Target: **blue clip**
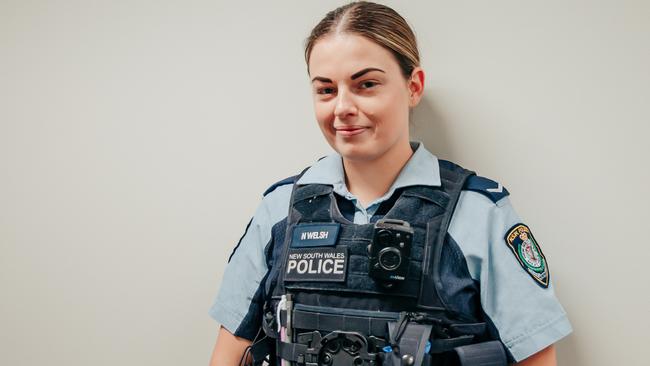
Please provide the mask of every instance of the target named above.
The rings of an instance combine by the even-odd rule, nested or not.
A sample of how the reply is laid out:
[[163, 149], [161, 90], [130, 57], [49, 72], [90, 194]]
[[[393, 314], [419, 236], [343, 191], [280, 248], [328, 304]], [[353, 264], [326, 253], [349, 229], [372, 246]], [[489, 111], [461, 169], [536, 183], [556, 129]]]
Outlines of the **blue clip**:
[[429, 341], [427, 341], [427, 343], [425, 347], [425, 354], [428, 354], [430, 352], [431, 346], [431, 342]]
[[382, 350], [386, 353], [391, 353], [392, 351], [392, 347], [389, 345], [388, 345], [384, 347], [383, 348]]

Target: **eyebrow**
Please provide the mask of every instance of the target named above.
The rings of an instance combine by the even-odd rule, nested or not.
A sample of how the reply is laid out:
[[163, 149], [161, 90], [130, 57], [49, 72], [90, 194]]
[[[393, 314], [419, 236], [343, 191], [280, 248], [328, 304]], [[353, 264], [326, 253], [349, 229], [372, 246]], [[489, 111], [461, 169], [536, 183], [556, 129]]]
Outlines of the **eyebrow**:
[[[384, 71], [378, 68], [370, 67], [371, 68], [366, 68], [359, 71], [353, 74], [349, 79], [354, 80], [369, 72], [374, 71], [379, 71], [383, 73], [385, 73]], [[323, 77], [317, 76], [312, 79], [312, 82], [316, 81], [316, 80], [327, 83], [331, 83], [332, 81], [331, 79]]]

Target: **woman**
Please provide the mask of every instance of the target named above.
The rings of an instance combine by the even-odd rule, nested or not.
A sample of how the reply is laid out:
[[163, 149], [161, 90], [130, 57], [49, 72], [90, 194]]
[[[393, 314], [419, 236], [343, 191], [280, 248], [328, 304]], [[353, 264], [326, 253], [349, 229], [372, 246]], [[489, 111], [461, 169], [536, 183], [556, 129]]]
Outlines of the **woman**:
[[[554, 295], [546, 261], [534, 240], [526, 242], [542, 259], [532, 265], [521, 249], [522, 237], [533, 238], [529, 228], [519, 219], [509, 202], [507, 191], [495, 182], [435, 157], [420, 143], [409, 139], [409, 112], [423, 97], [425, 73], [420, 66], [415, 36], [403, 18], [387, 6], [366, 2], [353, 2], [329, 12], [308, 37], [305, 52], [309, 78], [312, 84], [315, 113], [320, 129], [335, 153], [320, 159], [300, 174], [271, 185], [229, 260], [220, 292], [210, 313], [221, 325], [210, 365], [239, 365], [254, 338], [272, 342], [268, 349], [278, 349], [284, 364], [303, 364], [308, 357], [322, 365], [369, 364], [371, 359], [378, 364], [457, 364], [461, 359], [472, 365], [473, 344], [489, 346], [493, 363], [515, 362], [519, 365], [556, 365], [554, 343], [572, 331], [566, 315]], [[377, 313], [382, 312], [379, 330], [344, 323], [352, 317], [375, 324]], [[300, 325], [299, 311], [305, 324], [316, 318], [315, 326]], [[408, 345], [406, 339], [422, 339], [416, 346]], [[337, 325], [327, 330], [325, 317]], [[436, 229], [447, 235], [433, 235]]]

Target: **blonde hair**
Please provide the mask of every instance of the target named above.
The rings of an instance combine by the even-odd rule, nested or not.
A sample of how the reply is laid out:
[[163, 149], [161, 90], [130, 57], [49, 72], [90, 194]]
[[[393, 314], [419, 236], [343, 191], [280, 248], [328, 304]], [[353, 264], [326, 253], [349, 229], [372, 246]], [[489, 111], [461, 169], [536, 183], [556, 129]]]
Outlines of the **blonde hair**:
[[404, 18], [391, 8], [387, 6], [367, 1], [355, 1], [337, 8], [327, 13], [323, 19], [313, 28], [310, 35], [305, 41], [305, 60], [307, 64], [307, 70], [309, 74], [309, 61], [312, 49], [318, 40], [326, 35], [342, 33], [357, 34], [370, 40], [390, 51], [394, 55], [406, 80], [410, 77], [414, 67], [420, 66], [420, 58], [415, 34]]

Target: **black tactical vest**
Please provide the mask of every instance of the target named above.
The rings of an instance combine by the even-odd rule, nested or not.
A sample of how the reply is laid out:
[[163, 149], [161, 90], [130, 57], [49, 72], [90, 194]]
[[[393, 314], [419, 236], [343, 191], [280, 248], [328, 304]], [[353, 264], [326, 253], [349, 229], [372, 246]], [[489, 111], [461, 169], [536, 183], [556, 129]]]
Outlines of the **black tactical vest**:
[[[265, 355], [268, 364], [276, 364], [316, 366], [367, 365], [489, 365], [500, 366], [506, 364], [506, 355], [498, 336], [488, 331], [481, 309], [479, 285], [470, 277], [463, 254], [446, 231], [465, 181], [475, 173], [452, 163], [440, 160], [441, 187], [418, 185], [397, 189], [391, 198], [383, 203], [369, 224], [354, 224], [341, 213], [332, 185], [315, 184], [293, 185], [285, 233], [273, 235], [269, 261], [271, 269], [265, 282], [266, 300], [263, 321], [265, 341], [254, 343], [253, 352], [257, 365]], [[369, 246], [372, 242], [377, 219], [394, 219], [407, 221], [412, 229], [412, 241], [407, 275], [401, 280], [388, 283], [369, 277]]]

